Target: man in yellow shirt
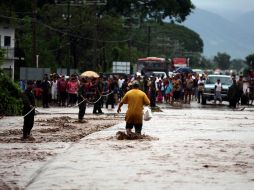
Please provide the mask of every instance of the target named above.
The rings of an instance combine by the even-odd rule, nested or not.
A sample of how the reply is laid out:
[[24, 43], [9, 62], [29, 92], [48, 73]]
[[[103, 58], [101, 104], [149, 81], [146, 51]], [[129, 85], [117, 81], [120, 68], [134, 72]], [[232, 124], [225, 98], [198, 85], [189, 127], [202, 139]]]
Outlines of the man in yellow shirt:
[[128, 109], [126, 113], [125, 119], [126, 123], [126, 131], [127, 135], [130, 135], [131, 133], [132, 128], [135, 127], [135, 133], [137, 134], [141, 134], [142, 127], [143, 123], [143, 105], [149, 105], [150, 103], [150, 101], [147, 96], [144, 92], [138, 89], [139, 88], [139, 84], [138, 81], [133, 81], [132, 84], [133, 89], [127, 92], [124, 96], [119, 104], [117, 111], [118, 113], [121, 112], [121, 106], [124, 104], [128, 104]]

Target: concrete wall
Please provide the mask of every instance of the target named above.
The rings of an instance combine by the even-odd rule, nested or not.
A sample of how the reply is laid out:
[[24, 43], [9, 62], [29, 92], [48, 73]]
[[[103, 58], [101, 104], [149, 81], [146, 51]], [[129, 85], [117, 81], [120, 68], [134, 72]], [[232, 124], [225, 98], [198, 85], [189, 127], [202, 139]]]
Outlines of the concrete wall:
[[[1, 49], [5, 49], [6, 51], [5, 59], [4, 60], [4, 64], [0, 67], [6, 70], [10, 70], [8, 69], [12, 70], [10, 71], [12, 80], [14, 80], [14, 57], [15, 39], [15, 29], [13, 28], [1, 25], [0, 26], [0, 45]], [[10, 36], [10, 46], [5, 46], [4, 42], [5, 36]]]
[[10, 43], [11, 43], [9, 47], [12, 48], [16, 47], [15, 46], [15, 29], [13, 28], [2, 26], [0, 24], [0, 28], [1, 42], [1, 47], [4, 47], [4, 36], [10, 36], [11, 38]]

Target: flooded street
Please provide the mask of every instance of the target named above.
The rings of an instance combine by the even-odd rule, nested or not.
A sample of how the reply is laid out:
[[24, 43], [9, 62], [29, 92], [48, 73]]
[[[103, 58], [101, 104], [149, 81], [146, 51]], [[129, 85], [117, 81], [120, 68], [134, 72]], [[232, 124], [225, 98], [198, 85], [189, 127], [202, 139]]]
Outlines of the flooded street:
[[254, 190], [254, 31], [253, 19], [254, 15], [254, 0], [222, 0], [218, 1], [206, 0], [72, 0], [1, 0], [0, 7], [0, 190]]
[[[78, 141], [70, 142], [59, 141], [34, 143], [13, 143], [1, 142], [0, 147], [2, 152], [15, 147], [15, 153], [24, 145], [30, 150], [34, 147], [47, 149], [47, 153], [53, 154], [45, 158], [43, 162], [37, 159], [18, 167], [20, 176], [12, 177], [3, 161], [1, 164], [1, 174], [5, 169], [9, 176], [3, 178], [6, 184], [10, 184], [10, 178], [16, 183], [15, 187], [31, 190], [38, 189], [158, 189], [254, 189], [254, 107], [247, 107], [242, 111], [234, 111], [223, 105], [212, 105], [202, 106], [194, 103], [178, 108], [160, 105], [162, 112], [154, 112], [152, 120], [144, 122], [143, 133], [153, 138], [138, 140], [116, 140], [116, 131], [125, 131], [125, 124], [123, 120], [123, 116], [119, 115], [117, 122], [112, 120], [112, 127], [106, 127], [82, 138]], [[73, 117], [76, 110], [58, 110], [52, 108], [51, 113], [57, 114], [65, 111], [69, 117]], [[94, 116], [100, 118], [102, 123], [106, 121], [105, 117], [110, 117], [109, 113], [107, 116]], [[49, 117], [46, 113], [35, 117]], [[110, 110], [112, 115], [116, 110]], [[29, 172], [24, 175], [23, 171]]]

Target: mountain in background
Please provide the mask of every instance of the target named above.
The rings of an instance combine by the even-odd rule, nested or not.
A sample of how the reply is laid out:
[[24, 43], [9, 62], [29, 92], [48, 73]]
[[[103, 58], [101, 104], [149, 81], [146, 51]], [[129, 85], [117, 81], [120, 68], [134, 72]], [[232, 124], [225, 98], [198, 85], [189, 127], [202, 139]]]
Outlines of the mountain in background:
[[254, 10], [249, 12], [248, 12], [235, 19], [233, 22], [241, 27], [242, 30], [244, 30], [252, 35], [254, 35], [254, 26], [253, 22], [254, 18]]
[[185, 26], [193, 30], [198, 33], [203, 40], [204, 44], [204, 56], [211, 57], [216, 56], [218, 52], [227, 53], [233, 58], [240, 58], [245, 59], [246, 56], [254, 52], [254, 34], [253, 25], [254, 11], [243, 15], [234, 21], [230, 21], [216, 14], [206, 11], [199, 9], [195, 9], [194, 11], [187, 19], [183, 24]]

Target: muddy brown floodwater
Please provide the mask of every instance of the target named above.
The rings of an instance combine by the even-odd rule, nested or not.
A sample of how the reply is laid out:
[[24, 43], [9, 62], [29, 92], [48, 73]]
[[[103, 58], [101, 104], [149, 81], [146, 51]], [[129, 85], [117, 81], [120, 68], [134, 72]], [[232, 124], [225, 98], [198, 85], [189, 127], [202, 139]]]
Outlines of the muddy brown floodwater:
[[114, 114], [100, 115], [85, 115], [85, 120], [83, 123], [79, 123], [75, 115], [70, 114], [66, 116], [54, 114], [55, 115], [44, 115], [35, 116], [34, 128], [32, 130], [32, 134], [35, 139], [34, 141], [21, 141], [22, 132], [23, 118], [21, 117], [4, 117], [0, 119], [0, 156], [0, 161], [1, 165], [0, 174], [0, 189], [23, 189], [26, 184], [36, 170], [40, 168], [46, 162], [57, 154], [70, 147], [72, 143], [76, 142], [82, 138], [97, 131], [105, 129], [123, 121], [123, 116]]
[[[39, 109], [40, 114], [36, 116], [34, 129], [32, 133], [36, 141], [23, 142], [20, 140], [23, 117], [5, 117], [0, 120], [0, 189], [52, 190], [59, 189], [105, 189], [126, 190], [131, 189], [136, 190], [143, 189], [152, 190], [156, 189], [175, 190], [182, 189], [223, 190], [227, 189], [234, 190], [253, 190], [254, 182], [254, 106], [247, 106], [244, 110], [240, 109], [233, 110], [228, 108], [227, 104], [203, 106], [192, 101], [191, 105], [183, 105], [179, 107], [164, 105], [160, 106], [161, 110], [154, 110], [152, 119], [144, 122], [141, 139], [129, 140], [122, 133], [125, 129], [124, 114], [115, 114], [116, 110], [102, 110], [108, 114], [100, 115], [85, 114], [85, 123], [77, 123], [77, 109], [61, 108]], [[121, 140], [117, 140], [119, 134], [115, 135], [119, 131]], [[91, 106], [87, 113], [92, 112]]]

